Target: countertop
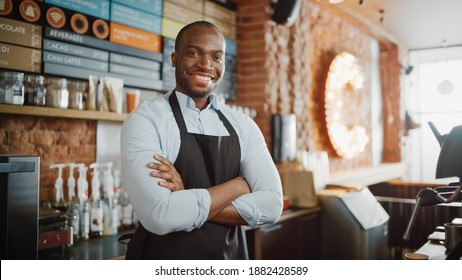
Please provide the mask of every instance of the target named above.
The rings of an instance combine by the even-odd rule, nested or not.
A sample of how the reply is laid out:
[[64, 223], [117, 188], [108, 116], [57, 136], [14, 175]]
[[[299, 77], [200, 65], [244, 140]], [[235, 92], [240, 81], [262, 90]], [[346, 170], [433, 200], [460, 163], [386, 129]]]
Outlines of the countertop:
[[43, 250], [39, 251], [39, 259], [50, 260], [54, 259], [73, 260], [99, 260], [122, 259], [126, 252], [127, 245], [119, 242], [118, 238], [124, 234], [132, 232], [128, 231], [126, 232], [121, 232], [115, 235], [105, 236], [97, 238], [91, 238], [87, 240], [82, 240], [74, 241], [74, 245]]
[[[123, 259], [128, 245], [119, 242], [118, 238], [123, 235], [133, 231], [126, 231], [124, 232], [120, 232], [116, 235], [108, 236], [104, 236], [97, 238], [91, 238], [87, 240], [76, 240], [72, 246], [61, 247], [43, 250], [39, 251], [39, 259], [46, 260], [54, 260], [58, 259], [69, 260], [100, 260]], [[283, 212], [278, 222], [282, 222], [291, 219], [304, 215], [319, 212], [321, 207], [314, 207], [307, 209], [290, 209]], [[244, 227], [245, 230], [257, 230], [248, 227]]]
[[416, 251], [416, 253], [424, 254], [428, 256], [430, 260], [462, 260], [462, 241], [460, 242], [459, 243], [453, 251], [448, 251], [444, 245], [436, 241], [427, 241], [423, 246]]

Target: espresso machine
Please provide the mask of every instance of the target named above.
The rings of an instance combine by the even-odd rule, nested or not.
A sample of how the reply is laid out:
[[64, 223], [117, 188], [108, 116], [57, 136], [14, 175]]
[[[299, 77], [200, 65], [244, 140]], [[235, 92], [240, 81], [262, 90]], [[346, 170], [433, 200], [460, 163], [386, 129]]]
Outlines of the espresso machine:
[[[419, 210], [422, 207], [431, 207], [439, 204], [457, 202], [462, 202], [462, 125], [454, 127], [449, 134], [441, 135], [432, 122], [428, 123], [438, 141], [441, 148], [437, 164], [436, 173], [436, 179], [454, 177], [458, 177], [460, 181], [451, 183], [446, 186], [432, 188], [428, 187], [419, 191], [416, 197], [416, 203], [412, 211], [410, 219], [403, 237], [404, 240], [408, 240]], [[447, 259], [461, 259], [462, 255], [462, 231], [458, 228], [456, 232], [448, 234], [448, 230], [446, 227], [445, 245], [447, 249]], [[451, 226], [455, 226], [459, 228], [459, 226], [449, 222], [445, 227]], [[461, 216], [458, 220], [462, 220]]]
[[40, 158], [36, 156], [8, 155], [0, 155], [0, 189], [1, 193], [0, 198], [1, 219], [0, 234], [0, 258], [3, 260], [33, 260], [38, 258], [38, 246], [37, 242], [38, 232], [38, 209], [40, 162]]

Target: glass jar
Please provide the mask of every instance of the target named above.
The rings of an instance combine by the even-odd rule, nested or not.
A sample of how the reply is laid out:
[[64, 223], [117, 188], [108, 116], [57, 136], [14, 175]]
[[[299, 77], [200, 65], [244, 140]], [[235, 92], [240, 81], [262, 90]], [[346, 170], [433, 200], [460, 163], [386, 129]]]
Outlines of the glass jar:
[[44, 77], [39, 75], [25, 75], [24, 82], [25, 104], [28, 105], [41, 106], [45, 106], [46, 102], [46, 90], [44, 82]]
[[69, 92], [69, 108], [75, 109], [82, 110], [86, 108], [86, 96], [87, 82], [74, 80], [69, 82], [68, 88]]
[[34, 75], [25, 75], [24, 80], [24, 90], [25, 100], [24, 104], [27, 105], [34, 105], [34, 101], [33, 103], [35, 92], [36, 84], [36, 80]]
[[43, 76], [37, 76], [36, 81], [36, 92], [34, 100], [35, 105], [38, 106], [45, 106], [46, 104], [46, 96], [45, 77]]
[[19, 105], [23, 105], [24, 101], [24, 84], [23, 86], [24, 73], [18, 72], [1, 72], [0, 79], [0, 103], [3, 103]]
[[69, 94], [67, 86], [67, 79], [63, 78], [47, 78], [46, 97], [46, 104], [48, 107], [52, 107], [64, 109], [68, 109], [69, 99]]

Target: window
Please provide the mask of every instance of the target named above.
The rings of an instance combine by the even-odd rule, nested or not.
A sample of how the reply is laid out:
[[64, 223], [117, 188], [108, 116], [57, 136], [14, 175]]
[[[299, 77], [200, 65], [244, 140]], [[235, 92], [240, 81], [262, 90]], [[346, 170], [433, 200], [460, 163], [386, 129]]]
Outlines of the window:
[[421, 124], [421, 127], [410, 132], [409, 136], [406, 140], [404, 154], [408, 169], [409, 180], [413, 181], [431, 183], [446, 183], [458, 181], [458, 178], [435, 179], [435, 174], [440, 148], [439, 144], [429, 126], [428, 122], [433, 122], [441, 135], [448, 133], [455, 126], [462, 125], [462, 47], [448, 47], [439, 49], [415, 51], [410, 52], [410, 64], [415, 68], [407, 80], [408, 86], [406, 90], [404, 106], [414, 121]]

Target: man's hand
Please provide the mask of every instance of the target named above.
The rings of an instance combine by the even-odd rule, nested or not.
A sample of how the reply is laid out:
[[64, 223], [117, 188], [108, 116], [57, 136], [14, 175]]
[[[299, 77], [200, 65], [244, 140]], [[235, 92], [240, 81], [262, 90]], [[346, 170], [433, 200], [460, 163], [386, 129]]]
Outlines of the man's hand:
[[157, 178], [165, 180], [163, 181], [159, 181], [158, 185], [167, 188], [173, 192], [175, 191], [184, 190], [184, 186], [180, 175], [174, 166], [170, 161], [159, 155], [155, 155], [154, 157], [159, 163], [152, 162], [148, 163], [148, 167], [155, 170], [150, 175]]

